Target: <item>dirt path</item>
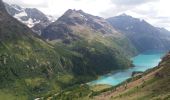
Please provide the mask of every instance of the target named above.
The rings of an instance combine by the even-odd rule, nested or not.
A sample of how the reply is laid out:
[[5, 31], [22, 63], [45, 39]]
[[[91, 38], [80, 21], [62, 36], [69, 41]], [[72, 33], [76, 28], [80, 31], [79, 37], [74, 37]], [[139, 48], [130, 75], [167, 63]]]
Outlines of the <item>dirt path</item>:
[[128, 90], [133, 88], [134, 87], [138, 86], [142, 84], [147, 80], [152, 79], [150, 78], [154, 77], [155, 73], [156, 73], [162, 69], [162, 67], [150, 73], [139, 79], [132, 82], [125, 84], [127, 85], [123, 85], [121, 86], [116, 88], [116, 92], [114, 89], [114, 91], [110, 91], [103, 93], [100, 95], [95, 97], [94, 99], [97, 100], [110, 100], [111, 97], [113, 97], [117, 96], [122, 93], [125, 92], [129, 91]]

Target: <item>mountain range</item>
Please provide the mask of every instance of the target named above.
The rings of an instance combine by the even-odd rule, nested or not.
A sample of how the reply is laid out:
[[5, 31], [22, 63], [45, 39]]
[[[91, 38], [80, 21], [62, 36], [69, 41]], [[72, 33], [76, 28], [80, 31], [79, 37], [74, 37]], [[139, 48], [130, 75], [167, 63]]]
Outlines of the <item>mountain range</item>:
[[[30, 100], [41, 97], [45, 99], [53, 96], [62, 100], [67, 100], [76, 94], [66, 95], [68, 94], [78, 92], [75, 98], [94, 94], [85, 83], [95, 79], [99, 76], [113, 71], [122, 70], [133, 67], [130, 57], [132, 57], [142, 52], [149, 50], [170, 50], [170, 32], [165, 29], [155, 27], [143, 20], [138, 19], [124, 14], [119, 16], [113, 17], [106, 19], [86, 13], [80, 10], [69, 9], [60, 17], [56, 20], [52, 20], [40, 11], [34, 8], [23, 8], [17, 5], [11, 5], [4, 3], [0, 0], [0, 24], [0, 35], [0, 85], [0, 99], [7, 100]], [[160, 64], [164, 66], [168, 65], [169, 56], [166, 56]], [[165, 70], [167, 68], [163, 67], [161, 68]], [[166, 84], [168, 82], [166, 77]], [[74, 92], [70, 92], [71, 89]]]
[[[111, 43], [105, 39], [101, 42], [97, 40], [91, 41], [87, 41], [86, 38], [79, 40], [68, 45], [66, 44], [55, 42], [55, 44], [44, 41], [44, 39], [32, 31], [30, 28], [8, 14], [2, 1], [0, 0], [0, 23], [4, 23], [0, 25], [0, 64], [0, 98], [7, 100], [19, 99], [24, 100], [32, 99], [50, 94], [53, 94], [53, 92], [58, 92], [70, 86], [72, 86], [86, 82], [96, 78], [100, 75], [107, 73], [112, 70], [130, 68], [132, 65], [130, 61], [116, 46], [118, 45], [116, 43], [112, 43], [115, 45], [110, 45]], [[96, 32], [94, 36], [98, 39], [101, 39], [101, 36], [98, 37]]]
[[[69, 10], [64, 13], [63, 16], [59, 17], [57, 21], [55, 18], [51, 18], [54, 20], [49, 20], [49, 17], [38, 10], [34, 8], [23, 8], [17, 5], [12, 5], [6, 4], [6, 8], [8, 12], [11, 16], [13, 16], [23, 23], [30, 27], [29, 23], [26, 22], [31, 22], [28, 20], [32, 20], [32, 30], [40, 35], [41, 33], [43, 38], [50, 40], [56, 40], [56, 39], [64, 42], [68, 42], [71, 40], [75, 40], [81, 37], [72, 33], [75, 33], [74, 31], [78, 31], [76, 33], [78, 33], [83, 30], [82, 27], [87, 30], [92, 31], [98, 32], [103, 34], [103, 37], [107, 36], [114, 31], [116, 32], [114, 33], [122, 33], [131, 43], [137, 50], [137, 51], [142, 52], [149, 50], [159, 49], [164, 50], [169, 50], [170, 46], [169, 42], [170, 40], [170, 33], [168, 30], [161, 28], [155, 27], [150, 24], [144, 20], [142, 19], [134, 18], [128, 15], [124, 14], [117, 16], [105, 19], [104, 19], [100, 17], [91, 15], [86, 13], [81, 10], [75, 11], [77, 10]], [[75, 28], [76, 26], [76, 29], [70, 29], [74, 27]], [[18, 15], [22, 15], [23, 16], [16, 16]], [[82, 30], [77, 30], [77, 29], [81, 29]], [[72, 14], [74, 13], [75, 15]], [[60, 38], [65, 38], [63, 39]]]
[[[102, 71], [105, 69], [111, 70], [110, 69], [113, 65], [116, 66], [121, 66], [123, 67], [125, 65], [115, 65], [113, 61], [117, 60], [118, 58], [120, 62], [127, 58], [126, 55], [132, 55], [136, 52], [135, 48], [131, 45], [126, 37], [112, 28], [112, 26], [104, 19], [100, 17], [94, 16], [86, 13], [80, 10], [72, 10], [70, 9], [64, 13], [58, 20], [52, 23], [43, 30], [41, 36], [51, 43], [54, 44], [59, 43], [63, 43], [67, 46], [72, 50], [79, 53], [83, 54], [83, 57], [90, 60], [88, 61], [92, 66], [88, 66], [88, 69], [93, 70], [98, 70], [98, 68], [103, 68], [103, 70]], [[129, 51], [128, 52], [124, 51], [125, 49]], [[85, 72], [79, 71], [80, 73], [84, 73]], [[125, 64], [123, 63], [118, 63], [121, 64]]]

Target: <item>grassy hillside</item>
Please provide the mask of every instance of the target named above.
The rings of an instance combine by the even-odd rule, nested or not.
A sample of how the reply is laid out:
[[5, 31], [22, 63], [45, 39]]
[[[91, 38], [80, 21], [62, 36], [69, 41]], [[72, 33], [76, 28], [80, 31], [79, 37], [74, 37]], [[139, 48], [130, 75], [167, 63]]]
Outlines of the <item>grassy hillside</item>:
[[124, 82], [117, 86], [113, 87], [112, 87], [105, 85], [88, 86], [86, 85], [78, 85], [67, 89], [59, 93], [54, 95], [48, 96], [48, 99], [53, 100], [97, 100], [169, 100], [170, 98], [170, 85], [169, 87], [170, 81], [170, 77], [169, 73], [170, 69], [170, 52], [168, 55], [163, 58], [161, 62], [158, 66], [143, 73], [143, 75], [140, 75], [127, 80], [127, 82]]
[[[101, 33], [95, 33], [94, 32], [92, 36], [91, 34], [93, 33], [87, 33], [84, 34], [89, 35], [85, 37], [87, 38], [83, 38], [82, 36], [81, 40], [75, 41], [73, 42], [69, 45], [68, 46], [71, 50], [79, 53], [82, 54], [83, 58], [83, 59], [85, 63], [86, 68], [84, 67], [80, 67], [79, 66], [80, 70], [77, 70], [79, 74], [87, 73], [88, 74], [96, 74], [98, 75], [105, 74], [111, 71], [111, 70], [122, 69], [128, 68], [133, 66], [127, 56], [126, 57], [124, 53], [123, 55], [123, 51], [121, 51], [122, 47], [121, 49], [113, 40], [113, 37], [107, 37], [103, 38]], [[78, 61], [77, 59], [76, 63]], [[97, 71], [96, 72], [96, 73], [93, 72]], [[80, 66], [82, 66], [81, 64]]]
[[[24, 25], [20, 23], [8, 15], [5, 10], [0, 10], [0, 23], [4, 23], [0, 25], [0, 82], [1, 80], [0, 87], [0, 99], [10, 100], [21, 99], [21, 100], [26, 99], [33, 99], [34, 97], [42, 95], [47, 94], [48, 91], [55, 90], [57, 91], [69, 84], [72, 84], [73, 75], [68, 72], [71, 72], [72, 64], [70, 58], [76, 56], [74, 57], [79, 57], [76, 53], [60, 48], [59, 47], [56, 51], [52, 46], [38, 38]], [[62, 51], [62, 55], [60, 52], [57, 51]], [[57, 78], [61, 76], [63, 78]]]
[[67, 50], [63, 47], [58, 46], [58, 45], [55, 47], [50, 45], [42, 40], [37, 36], [28, 28], [10, 16], [9, 16], [5, 10], [2, 2], [0, 1], [0, 37], [0, 93], [0, 99], [7, 100], [17, 100], [32, 99], [36, 97], [43, 96], [54, 91], [56, 92], [73, 84], [79, 80], [75, 80], [74, 74], [72, 72], [73, 64], [71, 60], [74, 58], [78, 59], [81, 55], [71, 51]]
[[96, 40], [90, 42], [86, 40], [78, 41], [66, 46], [65, 44], [56, 43], [55, 46], [45, 42], [37, 36], [27, 27], [8, 15], [1, 0], [0, 1], [0, 61], [0, 99], [5, 100], [31, 100], [38, 97], [45, 97], [56, 93], [66, 89], [71, 86], [82, 83], [82, 82], [86, 82], [93, 79], [102, 74], [112, 70], [123, 68], [127, 68], [131, 66], [130, 62], [125, 56], [121, 56], [120, 52], [111, 46], [104, 45], [104, 41], [100, 42], [95, 42]]

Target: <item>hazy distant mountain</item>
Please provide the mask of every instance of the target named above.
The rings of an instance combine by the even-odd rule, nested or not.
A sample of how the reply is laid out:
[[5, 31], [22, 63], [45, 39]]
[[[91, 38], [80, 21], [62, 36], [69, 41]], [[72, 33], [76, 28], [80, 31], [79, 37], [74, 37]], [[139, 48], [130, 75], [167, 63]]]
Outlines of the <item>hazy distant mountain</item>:
[[6, 8], [8, 13], [15, 18], [26, 25], [30, 28], [34, 29], [32, 30], [39, 34], [41, 34], [41, 30], [47, 26], [48, 25], [55, 20], [52, 16], [48, 16], [43, 13], [37, 9], [35, 8], [23, 8], [19, 6], [14, 4], [10, 5], [6, 3], [5, 6]]
[[170, 49], [170, 32], [164, 29], [158, 28], [151, 25], [144, 20], [139, 19], [135, 18], [132, 17], [125, 14], [122, 14], [122, 15], [114, 17], [108, 18], [107, 20], [114, 28], [123, 33], [124, 33], [139, 51], [151, 50], [156, 49], [166, 49], [166, 50]]

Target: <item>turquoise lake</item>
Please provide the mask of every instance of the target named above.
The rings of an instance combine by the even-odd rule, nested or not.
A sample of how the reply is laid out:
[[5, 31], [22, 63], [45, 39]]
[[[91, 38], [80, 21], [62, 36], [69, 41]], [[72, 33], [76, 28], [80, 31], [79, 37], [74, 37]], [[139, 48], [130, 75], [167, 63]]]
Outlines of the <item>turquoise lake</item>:
[[132, 60], [134, 65], [136, 66], [125, 70], [121, 70], [111, 73], [108, 74], [100, 77], [98, 79], [88, 83], [88, 84], [93, 85], [102, 84], [106, 84], [114, 86], [119, 84], [127, 79], [131, 77], [132, 73], [132, 72], [137, 71], [146, 71], [146, 70], [154, 67], [158, 65], [161, 60], [161, 58], [167, 53], [164, 51], [149, 51], [142, 53], [130, 59]]

